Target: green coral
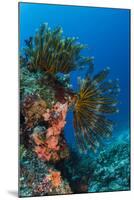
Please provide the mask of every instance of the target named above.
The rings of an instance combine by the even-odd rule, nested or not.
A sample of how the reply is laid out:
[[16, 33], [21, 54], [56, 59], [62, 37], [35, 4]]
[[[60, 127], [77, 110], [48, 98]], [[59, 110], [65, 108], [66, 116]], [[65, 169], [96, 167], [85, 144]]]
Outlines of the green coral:
[[39, 71], [36, 73], [32, 73], [28, 70], [27, 66], [20, 68], [20, 99], [22, 100], [26, 97], [32, 95], [38, 96], [39, 98], [44, 99], [47, 103], [47, 105], [51, 107], [51, 104], [54, 100], [55, 92], [51, 86], [49, 85], [48, 84], [48, 77], [46, 73]]
[[19, 155], [20, 161], [20, 163], [22, 163], [26, 155], [27, 151], [24, 146], [25, 145], [20, 145]]

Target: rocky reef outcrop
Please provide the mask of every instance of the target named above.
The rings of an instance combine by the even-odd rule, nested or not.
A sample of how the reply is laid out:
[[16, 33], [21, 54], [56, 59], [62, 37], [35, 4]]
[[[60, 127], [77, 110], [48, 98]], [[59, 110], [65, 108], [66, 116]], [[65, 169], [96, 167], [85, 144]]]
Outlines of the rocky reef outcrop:
[[98, 157], [92, 164], [92, 168], [94, 168], [92, 175], [89, 179], [88, 193], [89, 192], [101, 192], [118, 191], [129, 190], [130, 188], [130, 140], [128, 136], [129, 131], [119, 133], [120, 135], [115, 138], [107, 148], [101, 151]]

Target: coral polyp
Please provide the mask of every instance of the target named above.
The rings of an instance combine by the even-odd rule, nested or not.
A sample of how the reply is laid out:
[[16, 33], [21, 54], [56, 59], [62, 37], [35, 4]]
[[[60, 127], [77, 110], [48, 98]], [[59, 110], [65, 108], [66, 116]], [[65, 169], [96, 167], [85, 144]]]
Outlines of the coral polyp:
[[58, 27], [53, 30], [49, 28], [47, 23], [44, 24], [38, 29], [34, 37], [31, 37], [27, 40], [25, 40], [26, 47], [24, 49], [24, 55], [21, 55], [20, 61], [22, 65], [27, 65], [30, 71], [36, 71], [40, 69], [46, 72], [53, 74], [60, 72], [65, 74], [70, 72], [86, 64], [88, 64], [92, 63], [92, 57], [85, 57], [80, 54], [80, 53], [84, 48], [85, 50], [85, 45], [78, 43], [76, 38], [63, 37], [63, 32], [61, 27]]

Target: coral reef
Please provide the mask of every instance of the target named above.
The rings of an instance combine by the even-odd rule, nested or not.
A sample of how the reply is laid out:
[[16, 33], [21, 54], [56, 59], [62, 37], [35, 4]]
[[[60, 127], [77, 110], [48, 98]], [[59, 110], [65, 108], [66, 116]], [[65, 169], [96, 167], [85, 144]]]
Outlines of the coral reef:
[[[61, 194], [72, 193], [71, 189], [67, 180], [62, 178], [61, 172], [56, 170], [53, 163], [64, 159], [68, 159], [69, 155], [69, 150], [64, 138], [64, 128], [66, 121], [65, 119], [68, 108], [68, 105], [65, 98], [63, 102], [63, 96], [59, 94], [59, 90], [55, 91], [54, 86], [58, 84], [53, 82], [50, 86], [48, 80], [50, 76], [42, 72], [33, 73], [28, 71], [27, 66], [21, 68], [21, 75], [20, 98], [21, 101], [20, 114], [20, 176], [19, 193], [20, 197], [33, 196], [51, 195], [56, 194]], [[65, 79], [63, 85], [64, 86], [68, 84], [68, 79]], [[57, 80], [62, 84], [62, 79], [57, 76]], [[58, 102], [57, 99], [61, 100], [62, 103]]]
[[[29, 151], [25, 150], [25, 156], [23, 153], [23, 160], [21, 155], [21, 162], [19, 188], [19, 193], [20, 197], [37, 196], [49, 195], [60, 194], [64, 194], [68, 193], [68, 194], [72, 193], [71, 189], [67, 180], [63, 180], [62, 176], [61, 178], [61, 173], [54, 168], [54, 166], [44, 162], [39, 159], [38, 158], [32, 151]], [[22, 151], [21, 154], [22, 156]]]
[[51, 102], [53, 102], [55, 98], [55, 92], [54, 90], [48, 82], [49, 77], [42, 71], [38, 71], [35, 73], [33, 73], [28, 70], [28, 66], [21, 66], [20, 71], [20, 100], [23, 101], [29, 96], [37, 96], [42, 99], [46, 99], [44, 100], [46, 101], [48, 106], [51, 106]]
[[[81, 51], [85, 46], [77, 43], [75, 38], [63, 38], [61, 28], [57, 28], [51, 31], [47, 24], [40, 25], [40, 27], [35, 36], [25, 40], [26, 46], [22, 55], [20, 61], [22, 68], [26, 66], [31, 73], [36, 72], [37, 74], [42, 70], [44, 75], [39, 82], [44, 85], [49, 81], [49, 85], [53, 90], [55, 94], [55, 99], [63, 104], [68, 102], [69, 107], [73, 107], [74, 118], [74, 122], [75, 134], [77, 142], [81, 151], [85, 152], [89, 149], [91, 149], [95, 152], [98, 147], [101, 140], [100, 137], [107, 137], [111, 135], [113, 128], [113, 122], [107, 118], [106, 114], [111, 114], [115, 113], [119, 111], [116, 107], [117, 103], [118, 103], [116, 98], [119, 91], [119, 86], [118, 81], [104, 81], [109, 73], [109, 68], [104, 69], [92, 78], [91, 74], [93, 73], [93, 59], [89, 57], [84, 57], [80, 55]], [[67, 74], [73, 70], [75, 70], [81, 66], [86, 66], [89, 65], [87, 73], [84, 79], [80, 85], [80, 89], [77, 93], [69, 88], [64, 87], [66, 86], [59, 80], [57, 76], [58, 72]]]
[[[114, 143], [111, 141], [111, 145], [105, 145], [105, 146], [96, 157], [89, 154], [85, 155], [70, 150], [70, 155], [69, 159], [61, 160], [54, 165], [51, 164], [38, 159], [33, 152], [27, 152], [25, 148], [21, 146], [21, 174], [20, 183], [21, 196], [27, 196], [38, 195], [36, 196], [44, 195], [63, 194], [93, 192], [121, 191], [130, 189], [130, 156], [129, 158], [130, 151], [128, 134], [123, 133], [123, 138], [120, 134], [115, 140], [113, 137]], [[34, 174], [36, 178], [34, 180]]]
[[110, 142], [110, 146], [109, 144], [105, 144], [102, 150], [96, 155], [95, 156], [89, 153], [87, 154], [79, 154], [79, 152], [74, 151], [74, 150], [70, 152], [70, 157], [68, 160], [64, 160], [62, 163], [58, 163], [56, 166], [57, 169], [61, 171], [63, 176], [68, 178], [73, 193], [97, 192], [120, 191], [130, 190], [130, 144], [130, 140], [128, 136], [128, 131], [126, 131], [126, 134], [123, 130], [123, 134], [117, 133], [120, 134], [111, 140], [114, 140]]
[[62, 179], [60, 172], [55, 170], [53, 172], [50, 168], [49, 173], [51, 174], [46, 175], [42, 182], [37, 185], [37, 186], [34, 190], [35, 197], [37, 195], [43, 195], [47, 194], [51, 195], [58, 194], [67, 194], [65, 193], [71, 194], [72, 192], [70, 187], [67, 181]]
[[68, 107], [67, 103], [63, 104], [62, 104], [58, 102], [52, 107], [51, 111], [50, 109], [46, 109], [46, 110], [42, 115], [44, 119], [48, 124], [48, 129], [42, 135], [38, 133], [34, 133], [32, 137], [36, 145], [34, 149], [38, 156], [40, 158], [47, 161], [56, 161], [61, 159], [66, 158], [69, 156], [69, 151], [67, 148], [66, 142], [65, 141], [61, 135], [62, 133], [63, 135], [63, 129], [65, 125], [66, 121], [65, 120]]
[[23, 111], [22, 109], [23, 114], [25, 117], [25, 123], [27, 128], [31, 128], [35, 126], [38, 122], [40, 120], [41, 120], [43, 114], [46, 110], [46, 106], [47, 106], [45, 101], [44, 100], [39, 98], [35, 96], [27, 96], [24, 102], [23, 103]]
[[[20, 180], [19, 185], [20, 191], [19, 193], [20, 197], [78, 193], [104, 191], [125, 190], [129, 190], [129, 179], [130, 173], [129, 164], [129, 144], [128, 139], [121, 140], [118, 138], [116, 142], [111, 140], [111, 145], [106, 148], [102, 139], [111, 136], [113, 128], [113, 121], [107, 118], [108, 114], [118, 113], [117, 104], [117, 96], [120, 90], [118, 80], [112, 81], [106, 80], [109, 73], [109, 68], [104, 69], [93, 77], [93, 57], [85, 57], [81, 55], [81, 52], [86, 46], [78, 43], [76, 38], [63, 38], [61, 27], [50, 30], [47, 24], [43, 24], [36, 33], [35, 36], [25, 40], [25, 47], [20, 57], [20, 152]], [[66, 124], [66, 117], [69, 110], [73, 111], [74, 121], [74, 133], [79, 148], [73, 149], [68, 145], [64, 135], [64, 128]], [[79, 91], [75, 92], [71, 86], [69, 73], [77, 69], [86, 68], [87, 72], [84, 79], [79, 78]], [[93, 149], [93, 157], [89, 149]], [[94, 154], [95, 150], [99, 150], [98, 154]], [[67, 133], [70, 134], [70, 129]], [[100, 149], [100, 144], [103, 144]]]
[[90, 176], [89, 183], [88, 192], [98, 192], [117, 191], [130, 190], [130, 146], [130, 142], [128, 136], [128, 132], [125, 134], [124, 132], [123, 137], [119, 135], [115, 141], [105, 149], [101, 151], [98, 157], [91, 165], [94, 170], [93, 171], [92, 176]]
[[61, 162], [56, 164], [55, 166], [57, 170], [61, 171], [63, 177], [67, 179], [70, 184], [71, 188], [74, 194], [75, 193], [81, 193], [88, 192], [88, 183], [89, 179], [93, 172], [93, 168], [91, 167], [90, 166], [93, 161], [93, 159], [88, 155], [83, 154], [79, 154], [79, 152], [73, 149], [71, 150], [70, 151], [70, 155], [69, 159], [62, 160]]

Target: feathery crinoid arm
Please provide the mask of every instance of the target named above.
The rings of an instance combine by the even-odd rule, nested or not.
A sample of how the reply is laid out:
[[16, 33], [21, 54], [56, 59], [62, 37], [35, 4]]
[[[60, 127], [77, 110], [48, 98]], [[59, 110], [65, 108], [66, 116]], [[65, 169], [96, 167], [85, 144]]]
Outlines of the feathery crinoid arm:
[[25, 65], [29, 66], [30, 71], [36, 71], [39, 69], [52, 74], [55, 74], [59, 72], [66, 74], [75, 69], [89, 64], [92, 63], [92, 58], [88, 57], [85, 57], [81, 55], [81, 51], [86, 48], [86, 46], [82, 44], [78, 43], [77, 38], [73, 37], [63, 37], [63, 31], [61, 27], [56, 27], [56, 28], [52, 30], [49, 28], [47, 23], [41, 25], [39, 29], [37, 30], [35, 35], [27, 40], [25, 40], [26, 47], [24, 49], [24, 55], [22, 56], [21, 57], [20, 61], [24, 63], [25, 60]]
[[116, 98], [118, 94], [120, 89], [119, 88], [118, 80], [112, 81], [104, 81], [107, 76], [109, 73], [109, 68], [107, 68], [102, 71], [93, 77], [92, 80], [88, 75], [87, 77], [82, 84], [78, 96], [77, 100], [74, 107], [74, 124], [76, 139], [79, 146], [82, 151], [86, 151], [90, 147], [93, 151], [97, 151], [96, 150], [99, 145], [99, 143], [103, 137], [110, 137], [113, 129], [113, 123], [111, 120], [107, 119], [107, 115], [110, 114], [116, 113], [119, 111], [116, 106], [118, 102]]

